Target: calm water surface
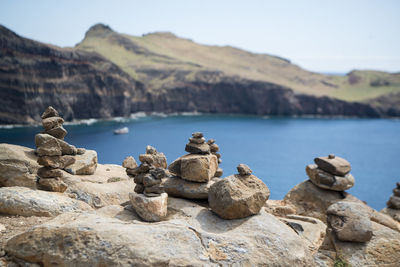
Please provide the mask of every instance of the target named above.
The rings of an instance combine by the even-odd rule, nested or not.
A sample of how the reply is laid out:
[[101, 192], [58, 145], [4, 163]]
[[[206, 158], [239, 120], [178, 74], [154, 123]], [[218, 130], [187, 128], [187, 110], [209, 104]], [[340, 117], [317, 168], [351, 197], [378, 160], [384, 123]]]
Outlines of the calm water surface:
[[[96, 122], [90, 125], [64, 125], [68, 132], [66, 141], [78, 147], [97, 150], [100, 163], [109, 163], [120, 164], [126, 156], [133, 155], [137, 160], [139, 154], [144, 153], [148, 143], [167, 155], [168, 163], [185, 154], [184, 147], [193, 131], [202, 131], [206, 138], [216, 139], [221, 151], [223, 162], [221, 166], [224, 170], [224, 176], [235, 173], [237, 164], [246, 163], [253, 169], [253, 173], [264, 181], [271, 190], [271, 199], [281, 199], [292, 187], [306, 179], [305, 166], [313, 162], [314, 157], [333, 153], [349, 160], [352, 165], [352, 173], [356, 180], [355, 186], [348, 191], [379, 211], [384, 207], [396, 182], [400, 181], [400, 120], [338, 119], [308, 119], [217, 116], [188, 116], [156, 117], [152, 116], [123, 122], [109, 121]], [[34, 148], [34, 135], [42, 129], [38, 127], [23, 127], [25, 128], [0, 129], [0, 142], [17, 144]], [[129, 127], [130, 133], [125, 135], [113, 135], [113, 130], [124, 126]]]

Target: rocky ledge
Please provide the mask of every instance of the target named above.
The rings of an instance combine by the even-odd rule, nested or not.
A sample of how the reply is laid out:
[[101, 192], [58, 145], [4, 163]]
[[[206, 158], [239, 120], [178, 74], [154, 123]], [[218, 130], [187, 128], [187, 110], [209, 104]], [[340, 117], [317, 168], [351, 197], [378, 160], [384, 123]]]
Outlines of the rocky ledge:
[[[6, 144], [0, 144], [0, 233], [0, 266], [14, 265], [29, 266], [117, 266], [228, 266], [237, 264], [243, 266], [329, 266], [345, 262], [354, 266], [396, 266], [400, 257], [400, 223], [384, 213], [377, 212], [350, 194], [342, 191], [326, 177], [349, 177], [350, 164], [342, 158], [332, 156], [316, 158], [318, 172], [309, 173], [310, 179], [294, 187], [283, 200], [268, 200], [269, 191], [265, 184], [252, 175], [249, 166], [238, 165], [238, 174], [223, 179], [210, 176], [208, 182], [195, 182], [181, 177], [186, 165], [181, 163], [179, 169], [175, 168], [177, 163], [169, 167], [181, 172], [172, 174], [168, 171], [165, 156], [150, 145], [140, 157], [142, 163], [139, 167], [133, 157], [128, 157], [122, 166], [98, 164], [93, 174], [74, 175], [61, 169], [63, 182], [68, 188], [63, 192], [50, 192], [36, 189], [32, 180], [39, 168], [35, 151], [25, 147]], [[146, 222], [138, 212], [137, 197], [132, 197], [138, 175], [156, 184], [158, 194], [151, 193], [144, 184], [138, 189], [140, 201], [155, 202], [164, 197], [166, 212], [154, 222]], [[191, 163], [209, 169], [211, 162], [203, 161], [204, 157], [215, 157], [210, 151], [205, 154], [189, 154], [198, 160]], [[230, 205], [238, 206], [238, 212], [231, 212]], [[389, 209], [396, 207], [392, 196]], [[169, 197], [162, 191], [173, 192]], [[354, 185], [354, 177], [347, 187]], [[216, 173], [217, 165], [211, 168]], [[396, 187], [393, 194], [399, 195]], [[188, 157], [182, 156], [178, 162]], [[147, 214], [146, 207], [142, 211]]]

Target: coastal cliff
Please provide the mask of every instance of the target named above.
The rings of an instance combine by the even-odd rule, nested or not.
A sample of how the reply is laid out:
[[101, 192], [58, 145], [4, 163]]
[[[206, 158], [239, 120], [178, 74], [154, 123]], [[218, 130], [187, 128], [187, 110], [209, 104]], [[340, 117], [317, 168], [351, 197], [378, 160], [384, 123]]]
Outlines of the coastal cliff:
[[[96, 51], [81, 48], [85, 43], [80, 44], [77, 48], [60, 48], [21, 37], [0, 25], [0, 124], [32, 124], [40, 122], [39, 112], [50, 105], [54, 106], [62, 115], [66, 121], [91, 118], [109, 118], [119, 116], [127, 116], [135, 112], [192, 112], [290, 116], [344, 116], [367, 117], [400, 116], [400, 112], [394, 102], [389, 109], [382, 105], [376, 108], [375, 102], [365, 103], [350, 102], [321, 95], [306, 94], [295, 90], [287, 83], [271, 82], [250, 79], [215, 69], [210, 69], [193, 63], [178, 62], [169, 57], [157, 54], [132, 43], [129, 38], [121, 36], [102, 26], [93, 27], [87, 34], [86, 38], [102, 36], [109, 36], [124, 44], [124, 49], [142, 56], [136, 60], [132, 60], [133, 72]], [[143, 60], [149, 57], [158, 62], [162, 59], [171, 63], [172, 68], [161, 69], [150, 64], [146, 68]], [[286, 66], [289, 62], [279, 58], [271, 57], [276, 64]], [[175, 66], [185, 64], [185, 69]], [[388, 101], [384, 98], [379, 103]], [[164, 35], [163, 38], [172, 38]]]

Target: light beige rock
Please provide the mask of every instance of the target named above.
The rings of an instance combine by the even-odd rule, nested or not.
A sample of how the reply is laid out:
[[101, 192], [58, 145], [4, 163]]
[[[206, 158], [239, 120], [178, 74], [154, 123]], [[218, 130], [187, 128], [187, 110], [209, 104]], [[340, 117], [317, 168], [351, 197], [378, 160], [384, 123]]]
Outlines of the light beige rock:
[[305, 240], [308, 245], [308, 248], [312, 254], [315, 254], [323, 243], [325, 237], [326, 231], [326, 225], [321, 221], [317, 219], [309, 217], [297, 216], [290, 216], [287, 218], [280, 218], [281, 221], [285, 223], [290, 227], [300, 236]]
[[77, 211], [92, 210], [90, 206], [83, 202], [69, 198], [60, 193], [50, 192], [39, 190], [34, 190], [23, 187], [2, 187], [0, 190], [0, 213], [10, 215], [33, 216], [47, 216], [49, 217], [54, 216], [71, 211]]
[[37, 158], [35, 154], [33, 149], [21, 146], [8, 144], [0, 144], [0, 186], [21, 186], [28, 187], [34, 189], [36, 188], [36, 175], [37, 171], [40, 166], [36, 163]]
[[400, 222], [400, 210], [397, 209], [385, 208], [384, 209], [380, 211], [382, 213], [391, 217], [395, 220], [399, 222]]
[[314, 159], [314, 161], [318, 166], [321, 169], [329, 173], [334, 175], [343, 176], [350, 172], [351, 168], [351, 167], [350, 163], [346, 160], [340, 157], [338, 157], [334, 155], [330, 155], [327, 157], [318, 157]]
[[168, 196], [166, 193], [162, 193], [160, 196], [154, 197], [147, 197], [142, 194], [134, 193], [130, 193], [129, 196], [131, 201], [131, 205], [132, 205], [135, 211], [144, 221], [151, 222], [157, 222], [163, 220], [167, 215], [167, 206]]
[[331, 205], [327, 210], [327, 216], [328, 225], [332, 228], [338, 239], [342, 241], [361, 242], [365, 242], [369, 241], [372, 237], [373, 233], [372, 229], [372, 225], [369, 214], [360, 203], [348, 202], [344, 201], [340, 201]]
[[182, 179], [178, 177], [168, 177], [163, 179], [161, 184], [165, 192], [170, 196], [189, 199], [208, 199], [208, 193], [210, 188], [215, 182], [220, 180], [217, 178], [211, 179], [208, 183], [204, 183], [192, 182]]
[[224, 219], [235, 219], [244, 218], [258, 213], [269, 197], [270, 193], [268, 187], [259, 179], [253, 175], [245, 176], [245, 177], [238, 175], [233, 175], [222, 179], [211, 186], [209, 192], [208, 200], [211, 210]]
[[326, 172], [323, 170], [318, 168], [318, 166], [314, 164], [311, 164], [306, 167], [306, 172], [311, 181], [317, 186], [326, 189], [337, 191], [344, 191], [354, 186], [355, 181], [354, 177], [349, 173], [344, 176], [336, 176]]
[[212, 178], [213, 178], [218, 168], [217, 156], [211, 154], [205, 155], [200, 155], [188, 154], [181, 157], [174, 161], [169, 167], [169, 171], [185, 180], [196, 182], [208, 182]]
[[67, 185], [59, 178], [50, 178], [48, 179], [44, 178], [40, 178], [38, 181], [38, 186], [37, 184], [38, 189], [48, 191], [54, 192], [58, 192], [62, 193], [66, 191], [67, 187]]
[[128, 223], [120, 207], [106, 207], [94, 213], [75, 214], [71, 213], [63, 214], [44, 224], [13, 237], [7, 244], [5, 248], [8, 255], [33, 263], [40, 263], [46, 266], [50, 265], [69, 266], [97, 266], [101, 265], [112, 266], [291, 266], [314, 266], [313, 261], [305, 241], [288, 226], [271, 215], [263, 211], [258, 215], [246, 219], [229, 221], [221, 219], [206, 208], [192, 202], [173, 198], [169, 201], [169, 210], [173, 211], [168, 221], [149, 224], [138, 221], [134, 218]]
[[7, 230], [6, 229], [6, 227], [2, 224], [0, 224], [0, 232]]
[[76, 158], [70, 155], [66, 155], [64, 156], [45, 156], [39, 157], [37, 161], [39, 165], [46, 166], [48, 166], [52, 168], [58, 168], [62, 169], [74, 163]]
[[122, 165], [124, 168], [133, 169], [138, 167], [138, 166], [135, 159], [131, 156], [129, 156], [125, 158], [122, 164]]
[[286, 201], [282, 200], [274, 200], [268, 199], [265, 204], [265, 208], [269, 213], [279, 217], [285, 217], [288, 215], [292, 214], [296, 214], [296, 207], [290, 203]]
[[76, 155], [75, 158], [75, 163], [72, 164], [65, 168], [65, 172], [66, 171], [74, 175], [90, 175], [94, 173], [97, 167], [97, 152], [93, 150], [86, 150], [86, 152], [82, 155]]

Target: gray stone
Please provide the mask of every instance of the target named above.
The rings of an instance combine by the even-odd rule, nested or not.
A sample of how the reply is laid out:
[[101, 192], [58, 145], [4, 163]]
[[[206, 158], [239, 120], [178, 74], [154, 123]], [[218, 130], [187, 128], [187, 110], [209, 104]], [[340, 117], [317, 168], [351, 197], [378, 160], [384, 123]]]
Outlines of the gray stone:
[[167, 215], [167, 206], [168, 194], [164, 193], [157, 197], [147, 197], [141, 194], [132, 193], [128, 196], [130, 196], [131, 203], [133, 207], [136, 212], [144, 221], [151, 222], [157, 222], [163, 220]]
[[63, 172], [59, 169], [55, 169], [48, 167], [42, 167], [38, 169], [37, 174], [39, 177], [44, 178], [52, 178], [61, 177], [63, 176]]
[[207, 144], [211, 145], [215, 143], [216, 141], [216, 140], [211, 138], [211, 140], [210, 138], [207, 142]]
[[143, 184], [141, 184], [137, 183], [134, 188], [134, 192], [135, 192], [139, 194], [143, 194], [144, 192], [144, 188], [145, 188]]
[[62, 127], [64, 126], [59, 126], [45, 131], [45, 133], [46, 133], [58, 139], [59, 139], [63, 140], [66, 135], [67, 135], [67, 131]]
[[219, 146], [218, 145], [214, 143], [215, 144], [211, 144], [210, 147], [210, 151], [213, 153], [215, 153], [219, 151]]
[[372, 237], [373, 232], [372, 229], [372, 225], [370, 220], [369, 215], [365, 210], [362, 205], [358, 203], [341, 201], [331, 205], [327, 210], [328, 222], [329, 225], [333, 230], [339, 240], [344, 241], [361, 242], [365, 242], [369, 241]]
[[242, 175], [232, 175], [218, 181], [211, 186], [209, 192], [208, 201], [211, 209], [222, 218], [227, 219], [238, 219], [257, 214], [264, 205], [270, 194], [268, 187], [259, 179], [253, 175], [249, 175], [244, 180]]
[[216, 171], [214, 176], [217, 177], [222, 177], [223, 173], [223, 169], [222, 168], [218, 168], [217, 171]]
[[52, 136], [47, 134], [37, 134], [35, 137], [35, 144], [37, 148], [36, 151], [39, 156], [61, 156], [62, 154], [62, 149], [58, 140]]
[[75, 163], [65, 168], [66, 171], [74, 175], [90, 175], [94, 173], [96, 169], [97, 165], [97, 152], [93, 150], [86, 150], [85, 154], [81, 155], [76, 155], [75, 158]]
[[349, 173], [344, 176], [336, 176], [324, 171], [314, 164], [311, 164], [306, 167], [306, 172], [312, 182], [317, 186], [326, 189], [337, 191], [344, 191], [350, 188], [354, 185], [355, 181], [354, 177]]
[[325, 171], [334, 175], [343, 176], [350, 172], [351, 168], [351, 167], [350, 163], [346, 160], [342, 158], [335, 156], [330, 155], [332, 156], [328, 157], [318, 157], [314, 159], [314, 161], [318, 166], [321, 169]]
[[59, 117], [59, 113], [51, 106], [49, 106], [44, 112], [41, 116], [42, 119], [45, 119], [51, 117]]
[[388, 208], [396, 209], [400, 209], [400, 197], [399, 197], [392, 195], [387, 203]]
[[63, 156], [44, 156], [38, 157], [38, 159], [37, 161], [39, 165], [45, 166], [53, 168], [58, 168], [62, 169], [74, 163], [75, 162], [75, 158], [73, 156], [69, 155], [65, 155]]
[[77, 148], [76, 150], [76, 154], [81, 155], [83, 155], [86, 151], [86, 149], [84, 148]]
[[125, 158], [122, 164], [122, 165], [124, 168], [133, 169], [137, 168], [138, 164], [137, 166], [136, 160], [131, 156], [129, 156]]
[[152, 185], [154, 186], [149, 186], [144, 188], [144, 193], [149, 193], [160, 194], [165, 192], [163, 187], [159, 185]]
[[187, 145], [186, 143], [185, 151], [186, 151], [192, 154], [206, 154], [210, 153], [210, 147], [207, 143], [199, 144], [192, 143], [188, 143]]
[[165, 192], [170, 196], [189, 199], [201, 199], [208, 200], [208, 194], [210, 187], [216, 182], [220, 179], [215, 178], [206, 183], [191, 182], [177, 177], [168, 177], [163, 179], [161, 184]]
[[64, 120], [60, 117], [49, 117], [47, 118], [42, 120], [42, 124], [44, 129], [47, 130], [61, 126], [64, 122]]
[[251, 175], [252, 171], [246, 164], [239, 164], [237, 167], [238, 172], [240, 176], [246, 176]]
[[149, 145], [147, 145], [146, 148], [146, 154], [156, 154], [157, 152], [156, 148], [153, 147]]
[[194, 132], [193, 134], [192, 132], [192, 137], [195, 138], [203, 138], [204, 137], [203, 133], [199, 132]]
[[206, 142], [204, 141], [206, 141], [204, 137], [200, 138], [189, 138], [189, 142], [191, 143], [198, 144], [202, 144]]
[[152, 186], [161, 184], [161, 179], [158, 179], [154, 177], [154, 176], [150, 174], [146, 174], [145, 176], [144, 174], [143, 181], [143, 185], [146, 187], [150, 187]]
[[39, 190], [33, 190], [23, 187], [2, 187], [0, 190], [0, 213], [10, 215], [33, 216], [47, 216], [49, 217], [58, 215], [70, 211], [92, 210], [90, 206], [83, 202], [69, 198], [58, 193]]

